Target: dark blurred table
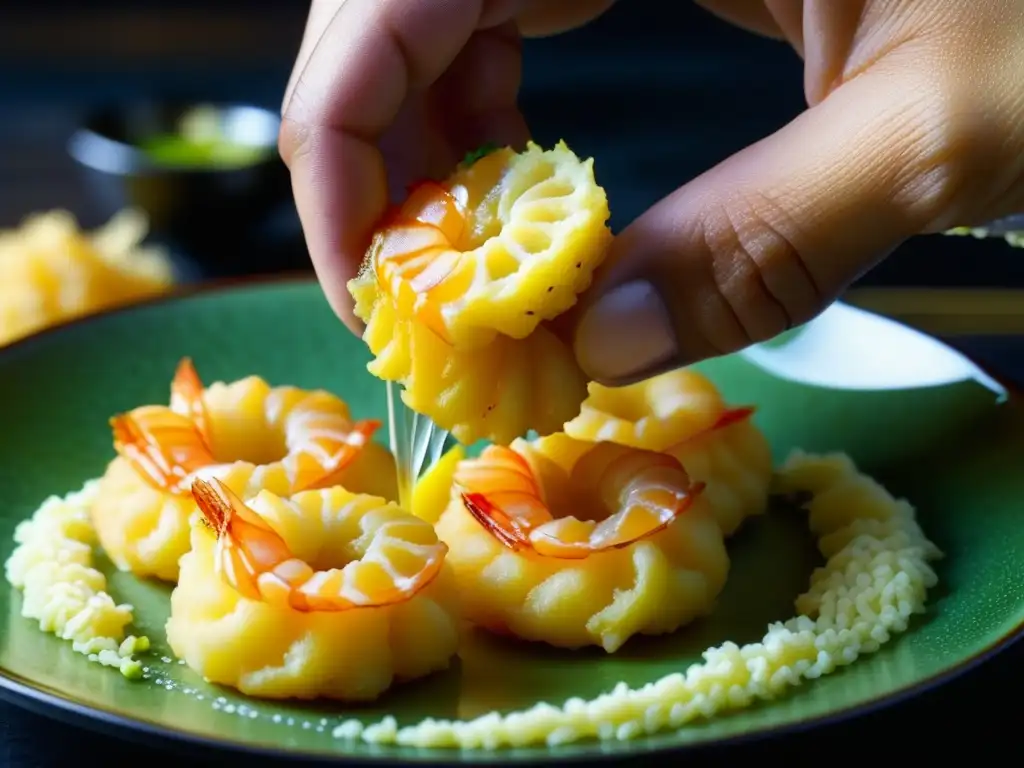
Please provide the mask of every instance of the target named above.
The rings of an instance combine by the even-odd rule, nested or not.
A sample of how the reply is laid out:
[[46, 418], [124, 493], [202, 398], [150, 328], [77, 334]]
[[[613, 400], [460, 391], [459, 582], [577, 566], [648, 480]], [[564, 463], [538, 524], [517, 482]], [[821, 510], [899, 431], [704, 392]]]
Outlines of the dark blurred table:
[[[785, 46], [737, 32], [682, 3], [672, 6], [652, 0], [631, 0], [588, 29], [562, 37], [527, 43], [522, 105], [541, 144], [565, 138], [577, 152], [598, 157], [598, 173], [614, 204], [613, 226], [621, 228], [653, 201], [744, 145], [775, 130], [803, 108], [800, 62]], [[265, 1], [206, 2], [14, 2], [0, 6], [0, 227], [12, 226], [29, 212], [62, 206], [76, 213], [87, 227], [101, 222], [63, 147], [89, 105], [156, 95], [277, 105], [305, 22], [303, 6]], [[1024, 287], [1024, 254], [997, 243], [928, 236], [912, 240], [859, 284], [871, 289], [851, 298], [858, 303], [943, 335], [1002, 374], [1024, 384], [1024, 293], [893, 291], [892, 287]], [[1024, 647], [1020, 646], [945, 688], [860, 720], [759, 744], [702, 754], [708, 762], [771, 758], [801, 764], [819, 762], [840, 749], [846, 758], [878, 758], [889, 744], [899, 742], [919, 760], [943, 756], [966, 740], [1014, 755], [1023, 709], [1012, 688], [1024, 675]], [[47, 768], [71, 765], [90, 755], [117, 767], [158, 757], [155, 751], [69, 728], [0, 702], [0, 768]], [[291, 244], [301, 262], [304, 253], [297, 231]]]

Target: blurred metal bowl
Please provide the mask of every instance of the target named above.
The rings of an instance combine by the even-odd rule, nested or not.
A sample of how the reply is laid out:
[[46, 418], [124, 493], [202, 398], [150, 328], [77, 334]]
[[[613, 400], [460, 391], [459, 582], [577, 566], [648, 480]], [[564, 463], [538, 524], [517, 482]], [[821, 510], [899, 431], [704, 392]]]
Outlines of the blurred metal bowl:
[[[199, 262], [210, 275], [273, 271], [303, 266], [304, 254], [253, 250], [255, 244], [266, 243], [268, 223], [286, 219], [285, 230], [295, 223], [289, 176], [275, 149], [281, 118], [273, 111], [250, 105], [207, 105], [176, 103], [144, 103], [100, 108], [89, 116], [68, 141], [68, 152], [83, 169], [95, 201], [107, 216], [127, 206], [139, 207], [149, 215], [153, 234], [177, 247]], [[204, 110], [204, 118], [212, 118], [225, 142], [253, 149], [251, 161], [236, 164], [212, 165], [157, 160], [145, 146], [147, 141], [178, 134], [183, 117], [198, 109]]]

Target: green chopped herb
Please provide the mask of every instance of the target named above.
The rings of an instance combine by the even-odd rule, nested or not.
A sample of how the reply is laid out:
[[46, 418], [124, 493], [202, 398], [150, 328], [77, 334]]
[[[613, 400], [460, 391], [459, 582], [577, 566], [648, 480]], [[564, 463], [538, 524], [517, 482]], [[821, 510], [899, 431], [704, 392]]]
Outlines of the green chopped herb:
[[498, 146], [492, 143], [486, 143], [480, 147], [466, 154], [462, 164], [468, 168], [486, 156], [492, 153], [498, 149]]
[[132, 658], [125, 658], [120, 663], [119, 668], [122, 675], [129, 680], [138, 680], [143, 678], [143, 669], [142, 665], [139, 661]]

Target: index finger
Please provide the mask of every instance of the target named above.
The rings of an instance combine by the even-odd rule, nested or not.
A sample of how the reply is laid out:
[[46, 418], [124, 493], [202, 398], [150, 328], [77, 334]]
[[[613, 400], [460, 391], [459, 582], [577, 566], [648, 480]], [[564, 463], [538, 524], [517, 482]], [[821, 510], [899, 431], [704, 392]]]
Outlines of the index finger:
[[297, 80], [304, 70], [310, 56], [335, 15], [339, 12], [345, 0], [312, 0], [306, 22], [301, 42], [282, 100], [281, 110], [283, 114], [286, 110]]
[[346, 0], [330, 21], [295, 80], [293, 91], [284, 109], [279, 144], [281, 156], [290, 169], [294, 197], [312, 261], [331, 306], [350, 327], [357, 329], [360, 322], [353, 317], [345, 283], [355, 275], [371, 234], [388, 201], [384, 160], [376, 144], [411, 91], [425, 88], [441, 76], [483, 21], [484, 0]]

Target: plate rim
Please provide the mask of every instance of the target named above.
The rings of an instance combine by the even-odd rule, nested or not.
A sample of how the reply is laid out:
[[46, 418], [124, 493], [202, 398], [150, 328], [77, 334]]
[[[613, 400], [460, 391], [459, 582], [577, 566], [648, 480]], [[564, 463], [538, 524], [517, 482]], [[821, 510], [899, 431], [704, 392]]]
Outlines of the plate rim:
[[[315, 764], [343, 761], [361, 765], [489, 765], [499, 762], [532, 765], [557, 762], [607, 762], [654, 754], [673, 755], [692, 753], [702, 750], [734, 747], [854, 720], [897, 705], [944, 686], [1003, 654], [1024, 638], [1024, 618], [975, 653], [923, 679], [883, 695], [806, 719], [715, 739], [707, 739], [681, 744], [652, 745], [641, 742], [623, 742], [612, 749], [595, 740], [581, 745], [571, 753], [554, 757], [542, 747], [520, 750], [490, 750], [425, 749], [411, 754], [356, 755], [349, 752], [313, 752], [219, 738], [168, 726], [160, 722], [124, 714], [106, 707], [83, 703], [50, 686], [31, 682], [9, 668], [0, 667], [0, 700], [46, 718], [66, 723], [114, 738], [150, 745], [155, 743], [190, 752], [213, 750], [243, 756]], [[225, 278], [175, 288], [170, 292], [127, 305], [118, 306], [67, 320], [29, 335], [0, 348], [0, 363], [38, 342], [105, 318], [208, 295], [279, 286], [316, 284], [315, 275], [301, 272]], [[1015, 401], [1019, 400], [1021, 387], [979, 361], [971, 360], [1006, 387]], [[926, 333], [957, 352], [964, 353], [948, 341]], [[657, 736], [670, 737], [669, 730]]]

